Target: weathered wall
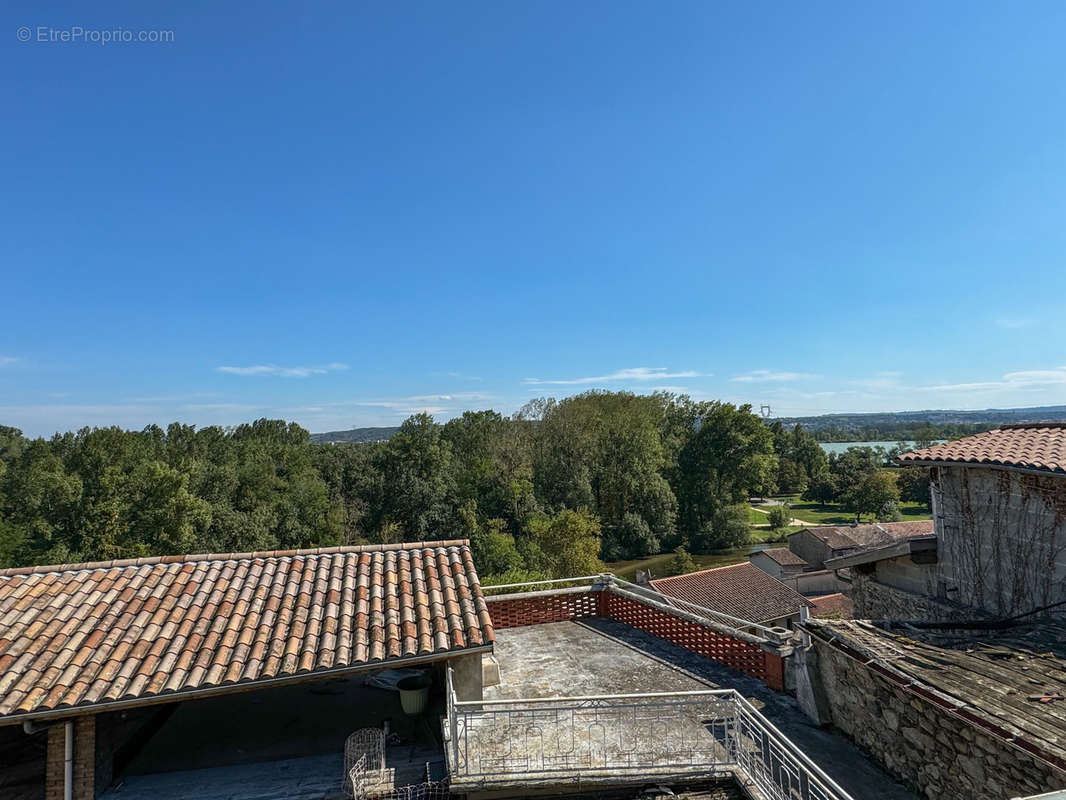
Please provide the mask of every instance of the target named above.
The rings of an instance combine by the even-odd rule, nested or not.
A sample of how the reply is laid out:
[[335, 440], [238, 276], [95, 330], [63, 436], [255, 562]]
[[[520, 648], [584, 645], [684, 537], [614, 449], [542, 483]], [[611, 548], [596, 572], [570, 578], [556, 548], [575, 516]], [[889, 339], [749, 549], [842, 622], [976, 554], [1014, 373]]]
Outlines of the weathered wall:
[[829, 594], [841, 591], [846, 588], [837, 577], [835, 571], [827, 570], [818, 570], [785, 577], [779, 579], [785, 584], [802, 594]]
[[[756, 552], [749, 555], [749, 561], [755, 566], [775, 579], [781, 580], [786, 573], [782, 566], [772, 559], [760, 552]], [[790, 574], [796, 570], [791, 570]]]
[[983, 609], [995, 615], [1012, 615], [1066, 600], [1066, 478], [1042, 476], [1001, 469], [962, 466], [931, 469], [931, 487], [938, 539], [940, 593], [953, 601]]
[[825, 559], [832, 556], [830, 548], [822, 541], [806, 530], [802, 530], [788, 536], [788, 544], [789, 550], [804, 559], [812, 568], [823, 569]]
[[860, 567], [852, 570], [852, 584], [851, 597], [853, 605], [853, 617], [857, 619], [880, 619], [942, 621], [958, 621], [978, 619], [986, 615], [979, 610], [936, 599], [928, 594], [910, 592], [881, 582], [879, 573], [867, 571]]
[[919, 696], [902, 689], [829, 644], [815, 638], [818, 671], [833, 723], [894, 774], [929, 800], [955, 800], [980, 797], [996, 800], [1035, 794], [1066, 787], [1066, 774], [959, 718]]

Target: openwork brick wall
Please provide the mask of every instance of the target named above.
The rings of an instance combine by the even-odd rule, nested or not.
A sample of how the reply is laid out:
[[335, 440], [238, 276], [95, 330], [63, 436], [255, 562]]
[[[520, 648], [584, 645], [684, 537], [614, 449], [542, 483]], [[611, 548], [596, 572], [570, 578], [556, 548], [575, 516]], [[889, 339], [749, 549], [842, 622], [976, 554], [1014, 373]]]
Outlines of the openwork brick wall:
[[784, 691], [784, 672], [782, 658], [762, 650], [759, 646], [716, 631], [710, 628], [617, 594], [609, 590], [589, 591], [577, 593], [545, 593], [522, 597], [486, 598], [489, 611], [496, 629], [564, 621], [595, 616], [609, 617], [763, 681], [774, 690]]
[[556, 593], [522, 597], [510, 597], [495, 599], [490, 596], [485, 598], [494, 628], [499, 629], [572, 620], [585, 617], [600, 616], [600, 591], [585, 590], [579, 593]]
[[608, 591], [602, 602], [605, 615], [734, 669], [762, 680], [776, 690], [784, 691], [783, 672], [780, 657], [766, 652], [757, 645], [718, 632], [707, 627]]

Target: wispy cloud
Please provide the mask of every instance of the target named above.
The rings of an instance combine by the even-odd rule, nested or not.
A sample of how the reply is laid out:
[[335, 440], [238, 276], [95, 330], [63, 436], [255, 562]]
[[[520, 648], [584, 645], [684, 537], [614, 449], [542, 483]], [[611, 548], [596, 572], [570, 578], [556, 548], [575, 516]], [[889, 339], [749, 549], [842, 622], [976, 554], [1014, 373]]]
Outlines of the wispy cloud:
[[965, 383], [943, 384], [915, 388], [926, 391], [942, 391], [949, 392], [964, 391], [979, 392], [1009, 390], [1021, 390], [1066, 384], [1066, 367], [1059, 367], [1050, 369], [1013, 371], [1004, 375], [1000, 380], [984, 381]]
[[19, 357], [4, 355], [0, 355], [0, 367], [7, 366], [15, 363], [19, 361]]
[[272, 364], [243, 366], [221, 366], [214, 368], [219, 372], [241, 376], [307, 377], [314, 375], [346, 370], [350, 367], [346, 364], [334, 362], [325, 365], [284, 367]]
[[463, 381], [470, 381], [477, 382], [484, 381], [481, 376], [472, 375], [456, 371], [450, 371], [445, 374], [449, 377]]
[[993, 324], [1002, 329], [1011, 330], [1017, 330], [1032, 327], [1037, 321], [1034, 317], [1022, 315], [1004, 315], [993, 318]]
[[799, 372], [785, 371], [777, 371], [760, 369], [741, 375], [736, 376], [730, 379], [732, 382], [751, 383], [778, 382], [789, 382], [810, 379], [820, 377], [813, 374]]
[[529, 378], [524, 379], [523, 383], [527, 385], [578, 385], [602, 383], [616, 383], [654, 381], [666, 379], [677, 379], [701, 377], [706, 377], [710, 375], [689, 370], [670, 372], [668, 367], [636, 367], [621, 369], [609, 374], [571, 379], [551, 379]]

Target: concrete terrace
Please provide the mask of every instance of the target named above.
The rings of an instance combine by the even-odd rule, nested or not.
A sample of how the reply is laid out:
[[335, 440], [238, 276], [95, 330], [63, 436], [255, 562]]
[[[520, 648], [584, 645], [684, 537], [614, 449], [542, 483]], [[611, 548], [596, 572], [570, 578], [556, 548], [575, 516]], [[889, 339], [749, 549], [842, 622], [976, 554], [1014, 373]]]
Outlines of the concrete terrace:
[[678, 692], [722, 688], [735, 688], [751, 701], [764, 716], [855, 798], [867, 800], [916, 800], [916, 796], [897, 783], [840, 734], [813, 726], [792, 698], [769, 689], [762, 681], [746, 676], [693, 653], [614, 620], [595, 617], [580, 620], [510, 628], [497, 631], [496, 652], [500, 667], [500, 685], [485, 689], [485, 700], [664, 692]]

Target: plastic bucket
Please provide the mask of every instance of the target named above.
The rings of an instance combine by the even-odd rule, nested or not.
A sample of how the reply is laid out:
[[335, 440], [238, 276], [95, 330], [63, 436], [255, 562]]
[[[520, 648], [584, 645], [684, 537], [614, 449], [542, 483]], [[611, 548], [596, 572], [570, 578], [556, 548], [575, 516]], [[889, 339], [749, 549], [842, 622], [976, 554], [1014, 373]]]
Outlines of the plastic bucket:
[[400, 696], [401, 706], [404, 713], [410, 716], [419, 715], [425, 711], [428, 701], [429, 690], [433, 680], [428, 676], [423, 675], [403, 678], [397, 684]]

